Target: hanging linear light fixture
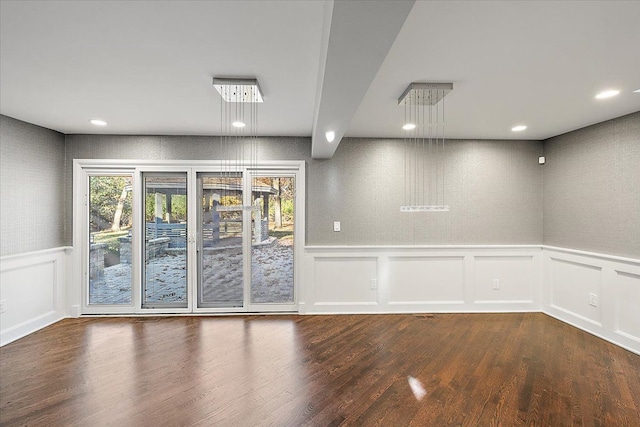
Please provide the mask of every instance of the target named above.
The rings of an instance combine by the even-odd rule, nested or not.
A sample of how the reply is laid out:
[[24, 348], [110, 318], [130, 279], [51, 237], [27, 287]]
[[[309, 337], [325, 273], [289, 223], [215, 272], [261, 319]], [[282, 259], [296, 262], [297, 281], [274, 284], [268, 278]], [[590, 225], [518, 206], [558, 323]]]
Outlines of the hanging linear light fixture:
[[[257, 79], [221, 78], [213, 78], [213, 85], [221, 96], [220, 120], [221, 126], [220, 132], [221, 154], [221, 171], [224, 178], [228, 178], [226, 182], [243, 177], [241, 173], [244, 168], [257, 168], [257, 153], [258, 104], [263, 102], [263, 97]], [[255, 210], [251, 205], [240, 205], [218, 205], [216, 209], [222, 211]], [[228, 194], [222, 196], [228, 196], [235, 193], [238, 189], [229, 189]]]
[[444, 97], [454, 88], [452, 83], [414, 83], [410, 84], [398, 100], [398, 104], [404, 107], [404, 114], [405, 120], [403, 126], [408, 139], [405, 148], [405, 160], [404, 203], [401, 207], [401, 212], [438, 212], [449, 211], [449, 207], [445, 202], [445, 182], [444, 151], [445, 147], [444, 118]]
[[229, 103], [263, 103], [263, 98], [257, 79], [222, 78], [213, 78], [213, 85], [223, 98], [223, 100]]

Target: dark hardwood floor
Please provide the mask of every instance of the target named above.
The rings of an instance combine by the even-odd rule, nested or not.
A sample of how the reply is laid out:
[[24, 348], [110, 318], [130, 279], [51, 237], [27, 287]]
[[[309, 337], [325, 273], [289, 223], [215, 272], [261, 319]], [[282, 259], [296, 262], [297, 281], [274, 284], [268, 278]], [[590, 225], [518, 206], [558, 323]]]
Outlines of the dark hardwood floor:
[[[259, 425], [292, 426], [382, 425], [461, 426], [522, 425], [559, 426], [640, 426], [640, 357], [538, 312], [516, 314], [437, 314], [432, 317], [401, 315], [177, 317], [67, 319], [0, 349], [0, 423], [4, 426], [22, 425], [141, 426], [255, 426]], [[428, 393], [420, 402], [413, 396], [406, 377], [410, 375], [420, 380]]]

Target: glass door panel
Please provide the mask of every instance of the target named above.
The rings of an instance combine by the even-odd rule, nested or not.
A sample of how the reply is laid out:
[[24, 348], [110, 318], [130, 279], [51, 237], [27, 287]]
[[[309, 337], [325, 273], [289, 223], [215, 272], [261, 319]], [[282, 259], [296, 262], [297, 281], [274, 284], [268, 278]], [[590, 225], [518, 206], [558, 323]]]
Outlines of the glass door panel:
[[144, 172], [143, 176], [144, 196], [144, 248], [142, 308], [186, 308], [188, 304], [187, 293], [187, 173], [148, 173]]
[[290, 305], [295, 303], [294, 290], [294, 233], [295, 181], [293, 176], [254, 176], [252, 180], [252, 201], [255, 208], [252, 212], [251, 273], [251, 304], [269, 304]]
[[198, 235], [198, 307], [223, 308], [239, 308], [244, 307], [243, 240], [243, 179], [241, 173], [197, 173], [199, 197], [201, 203], [198, 220], [201, 229]]
[[130, 305], [132, 301], [132, 250], [131, 241], [133, 220], [132, 215], [132, 175], [89, 175], [89, 277], [88, 300], [89, 305]]

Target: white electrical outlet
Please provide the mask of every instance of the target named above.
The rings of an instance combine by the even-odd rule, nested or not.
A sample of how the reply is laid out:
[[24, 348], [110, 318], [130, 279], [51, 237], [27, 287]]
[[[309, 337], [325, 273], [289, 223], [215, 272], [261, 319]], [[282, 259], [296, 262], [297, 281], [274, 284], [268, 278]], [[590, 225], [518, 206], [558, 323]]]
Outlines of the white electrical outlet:
[[500, 288], [500, 279], [493, 279], [493, 290], [499, 290]]
[[592, 307], [597, 307], [597, 295], [592, 293], [589, 293], [589, 305], [594, 306]]
[[340, 221], [334, 221], [333, 226], [333, 231], [336, 232], [340, 232], [341, 230], [341, 226]]
[[372, 290], [376, 290], [377, 288], [377, 279], [371, 279], [370, 284], [370, 286]]
[[0, 300], [0, 313], [5, 313], [6, 311], [6, 300]]

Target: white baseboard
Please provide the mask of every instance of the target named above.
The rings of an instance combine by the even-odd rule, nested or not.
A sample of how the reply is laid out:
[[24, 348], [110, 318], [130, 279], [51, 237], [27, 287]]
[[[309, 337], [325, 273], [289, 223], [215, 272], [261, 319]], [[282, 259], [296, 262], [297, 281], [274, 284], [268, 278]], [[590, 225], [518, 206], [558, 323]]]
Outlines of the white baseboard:
[[59, 313], [53, 311], [31, 319], [30, 319], [20, 324], [4, 329], [4, 327], [0, 333], [0, 346], [10, 343], [33, 333], [39, 330], [57, 322], [66, 317], [64, 316], [60, 316]]

